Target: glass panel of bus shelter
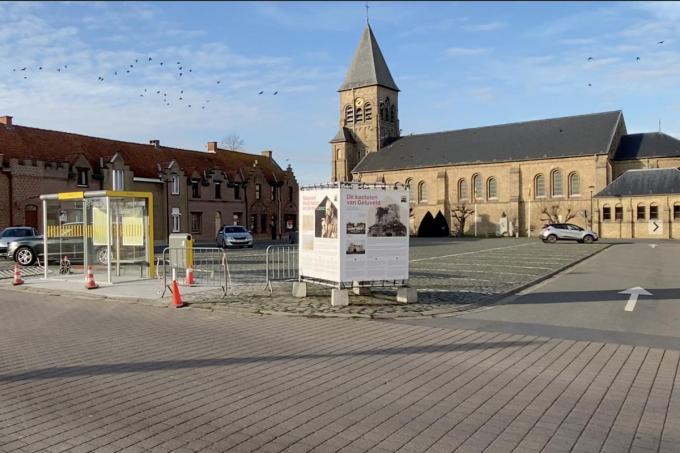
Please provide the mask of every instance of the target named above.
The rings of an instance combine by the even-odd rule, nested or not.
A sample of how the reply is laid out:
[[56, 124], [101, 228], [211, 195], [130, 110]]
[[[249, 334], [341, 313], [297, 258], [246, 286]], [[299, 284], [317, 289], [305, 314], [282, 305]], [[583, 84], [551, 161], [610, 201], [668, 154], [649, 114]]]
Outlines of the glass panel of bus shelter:
[[85, 264], [91, 266], [96, 280], [105, 280], [111, 282], [108, 275], [109, 263], [108, 247], [109, 241], [109, 218], [107, 210], [107, 197], [98, 197], [84, 199], [85, 219], [84, 223], [85, 239]]
[[[42, 259], [48, 263], [50, 276], [64, 276], [84, 273], [84, 239], [85, 229], [83, 225], [83, 203], [80, 199], [76, 201], [64, 200], [47, 200], [46, 213], [47, 222], [44, 233], [47, 239], [47, 248]], [[43, 244], [36, 244], [37, 255], [43, 255]]]
[[113, 281], [121, 281], [148, 278], [149, 270], [149, 246], [148, 227], [149, 223], [147, 202], [146, 198], [129, 198], [110, 198], [112, 233], [111, 248], [113, 271]]

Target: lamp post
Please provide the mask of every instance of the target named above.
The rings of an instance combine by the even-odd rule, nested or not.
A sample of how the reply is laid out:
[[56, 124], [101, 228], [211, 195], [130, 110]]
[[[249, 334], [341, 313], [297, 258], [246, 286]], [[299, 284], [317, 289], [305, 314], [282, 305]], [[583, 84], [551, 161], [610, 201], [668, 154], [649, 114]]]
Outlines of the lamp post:
[[590, 190], [590, 229], [592, 232], [593, 226], [593, 192], [594, 186], [592, 185], [588, 187]]

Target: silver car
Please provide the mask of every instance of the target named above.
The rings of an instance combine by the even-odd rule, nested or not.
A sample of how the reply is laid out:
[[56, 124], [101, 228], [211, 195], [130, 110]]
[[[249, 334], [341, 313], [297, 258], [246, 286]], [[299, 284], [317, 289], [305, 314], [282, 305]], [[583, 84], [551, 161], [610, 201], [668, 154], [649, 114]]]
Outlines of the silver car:
[[580, 243], [591, 243], [598, 240], [598, 235], [594, 232], [572, 224], [560, 223], [558, 224], [549, 224], [544, 226], [539, 235], [540, 238], [545, 242], [554, 243], [558, 240], [575, 240]]
[[253, 248], [253, 238], [251, 232], [242, 226], [234, 225], [233, 226], [225, 225], [219, 229], [216, 239], [217, 245], [222, 248], [233, 247], [244, 247]]
[[10, 227], [5, 229], [0, 232], [0, 256], [5, 257], [7, 256], [8, 246], [12, 241], [24, 239], [34, 237], [39, 235], [38, 231], [31, 227]]

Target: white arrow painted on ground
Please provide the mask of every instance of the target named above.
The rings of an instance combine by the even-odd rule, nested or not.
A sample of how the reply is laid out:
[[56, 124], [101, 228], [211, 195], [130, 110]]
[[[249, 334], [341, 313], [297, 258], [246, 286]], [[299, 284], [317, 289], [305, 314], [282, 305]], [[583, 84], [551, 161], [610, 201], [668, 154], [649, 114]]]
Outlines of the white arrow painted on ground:
[[657, 244], [649, 244], [649, 246], [653, 249], [657, 247]]
[[630, 296], [628, 301], [625, 307], [625, 311], [633, 311], [635, 307], [639, 295], [645, 295], [650, 296], [653, 294], [640, 287], [634, 287], [623, 291], [619, 292], [619, 294], [629, 294]]

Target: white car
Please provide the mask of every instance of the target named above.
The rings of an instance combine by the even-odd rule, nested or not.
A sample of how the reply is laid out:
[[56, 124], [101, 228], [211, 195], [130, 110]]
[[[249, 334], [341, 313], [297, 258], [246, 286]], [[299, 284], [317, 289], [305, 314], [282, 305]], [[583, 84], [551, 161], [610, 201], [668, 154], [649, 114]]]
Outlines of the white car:
[[572, 224], [561, 223], [549, 224], [544, 226], [538, 236], [545, 242], [554, 243], [558, 240], [575, 240], [580, 243], [591, 243], [598, 240], [598, 235], [594, 232]]
[[218, 246], [223, 248], [232, 247], [244, 247], [253, 248], [253, 238], [251, 232], [244, 227], [235, 225], [233, 226], [226, 225], [221, 227], [217, 234], [216, 241]]

